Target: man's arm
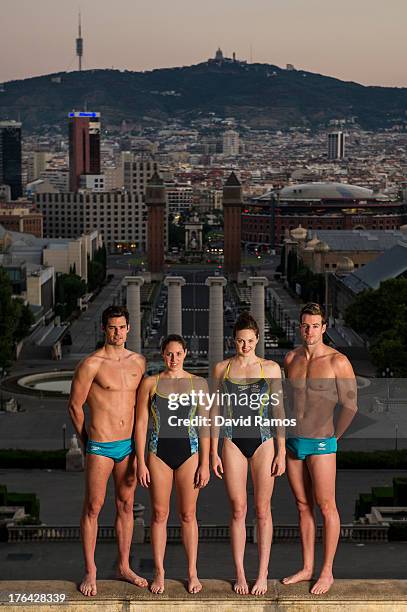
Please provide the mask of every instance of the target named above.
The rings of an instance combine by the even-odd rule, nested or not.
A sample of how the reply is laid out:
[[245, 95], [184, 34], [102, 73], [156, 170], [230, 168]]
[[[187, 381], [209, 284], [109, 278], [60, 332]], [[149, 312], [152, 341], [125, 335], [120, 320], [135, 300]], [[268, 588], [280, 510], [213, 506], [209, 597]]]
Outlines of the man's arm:
[[135, 424], [135, 441], [138, 465], [145, 465], [145, 453], [146, 439], [149, 417], [149, 402], [152, 377], [149, 377], [142, 380], [137, 393], [136, 419]]
[[71, 391], [69, 399], [68, 408], [71, 420], [80, 441], [85, 449], [88, 437], [85, 426], [85, 419], [83, 407], [87, 399], [90, 388], [99, 368], [99, 364], [91, 358], [87, 358], [78, 365], [75, 371], [71, 387]]
[[355, 375], [352, 366], [346, 356], [338, 353], [333, 357], [333, 365], [335, 374], [340, 410], [335, 429], [335, 436], [339, 439], [348, 428], [354, 417], [357, 411], [357, 387]]

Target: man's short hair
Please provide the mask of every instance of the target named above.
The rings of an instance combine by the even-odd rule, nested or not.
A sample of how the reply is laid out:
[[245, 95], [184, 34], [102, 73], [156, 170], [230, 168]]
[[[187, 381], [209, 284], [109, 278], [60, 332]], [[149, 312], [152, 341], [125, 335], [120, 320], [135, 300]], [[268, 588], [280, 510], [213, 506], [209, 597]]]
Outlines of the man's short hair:
[[326, 319], [325, 312], [324, 308], [318, 303], [310, 302], [303, 306], [300, 312], [300, 325], [302, 322], [302, 318], [304, 314], [316, 315], [320, 315], [322, 320], [322, 325], [326, 324]]
[[103, 311], [102, 316], [102, 325], [105, 330], [107, 326], [109, 319], [119, 317], [125, 317], [127, 326], [129, 323], [129, 313], [126, 307], [119, 305], [111, 305]]

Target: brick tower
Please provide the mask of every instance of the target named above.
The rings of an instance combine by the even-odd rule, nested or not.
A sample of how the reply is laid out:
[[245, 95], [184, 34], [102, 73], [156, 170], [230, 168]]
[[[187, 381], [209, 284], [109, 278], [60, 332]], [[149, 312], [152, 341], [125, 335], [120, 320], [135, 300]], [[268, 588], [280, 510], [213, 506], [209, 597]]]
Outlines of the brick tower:
[[163, 274], [164, 262], [165, 232], [165, 222], [166, 192], [164, 182], [155, 171], [147, 185], [146, 192], [146, 204], [148, 211], [147, 244], [147, 248], [148, 270], [157, 278]]
[[242, 197], [242, 186], [233, 171], [228, 178], [223, 188], [224, 233], [224, 270], [230, 279], [236, 279], [241, 267], [241, 219]]

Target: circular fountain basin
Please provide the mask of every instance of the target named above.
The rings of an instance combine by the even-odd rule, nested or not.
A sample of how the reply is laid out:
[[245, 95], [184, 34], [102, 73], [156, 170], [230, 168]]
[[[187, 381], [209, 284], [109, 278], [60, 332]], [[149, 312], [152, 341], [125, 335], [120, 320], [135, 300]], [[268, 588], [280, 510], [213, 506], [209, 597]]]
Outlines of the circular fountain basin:
[[16, 382], [19, 386], [37, 393], [45, 393], [65, 395], [67, 396], [70, 394], [71, 384], [74, 372], [72, 371], [56, 371], [54, 372], [44, 372], [37, 374], [28, 375], [21, 378]]

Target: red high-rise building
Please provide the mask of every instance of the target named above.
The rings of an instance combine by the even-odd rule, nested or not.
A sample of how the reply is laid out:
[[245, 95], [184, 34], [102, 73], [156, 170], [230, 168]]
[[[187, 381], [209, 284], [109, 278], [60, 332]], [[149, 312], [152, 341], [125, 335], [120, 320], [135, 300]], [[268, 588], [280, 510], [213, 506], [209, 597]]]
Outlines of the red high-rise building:
[[69, 166], [70, 172], [69, 189], [74, 192], [78, 191], [80, 184], [80, 176], [86, 174], [100, 174], [101, 169], [100, 158], [100, 113], [96, 112], [71, 112], [69, 115]]
[[148, 210], [147, 243], [147, 249], [148, 269], [152, 274], [159, 275], [163, 274], [164, 262], [165, 232], [165, 220], [166, 192], [164, 182], [155, 171], [147, 185], [146, 192], [146, 203]]
[[236, 278], [241, 268], [241, 222], [242, 198], [242, 189], [241, 184], [233, 171], [228, 178], [223, 188], [224, 233], [224, 271], [231, 278]]

